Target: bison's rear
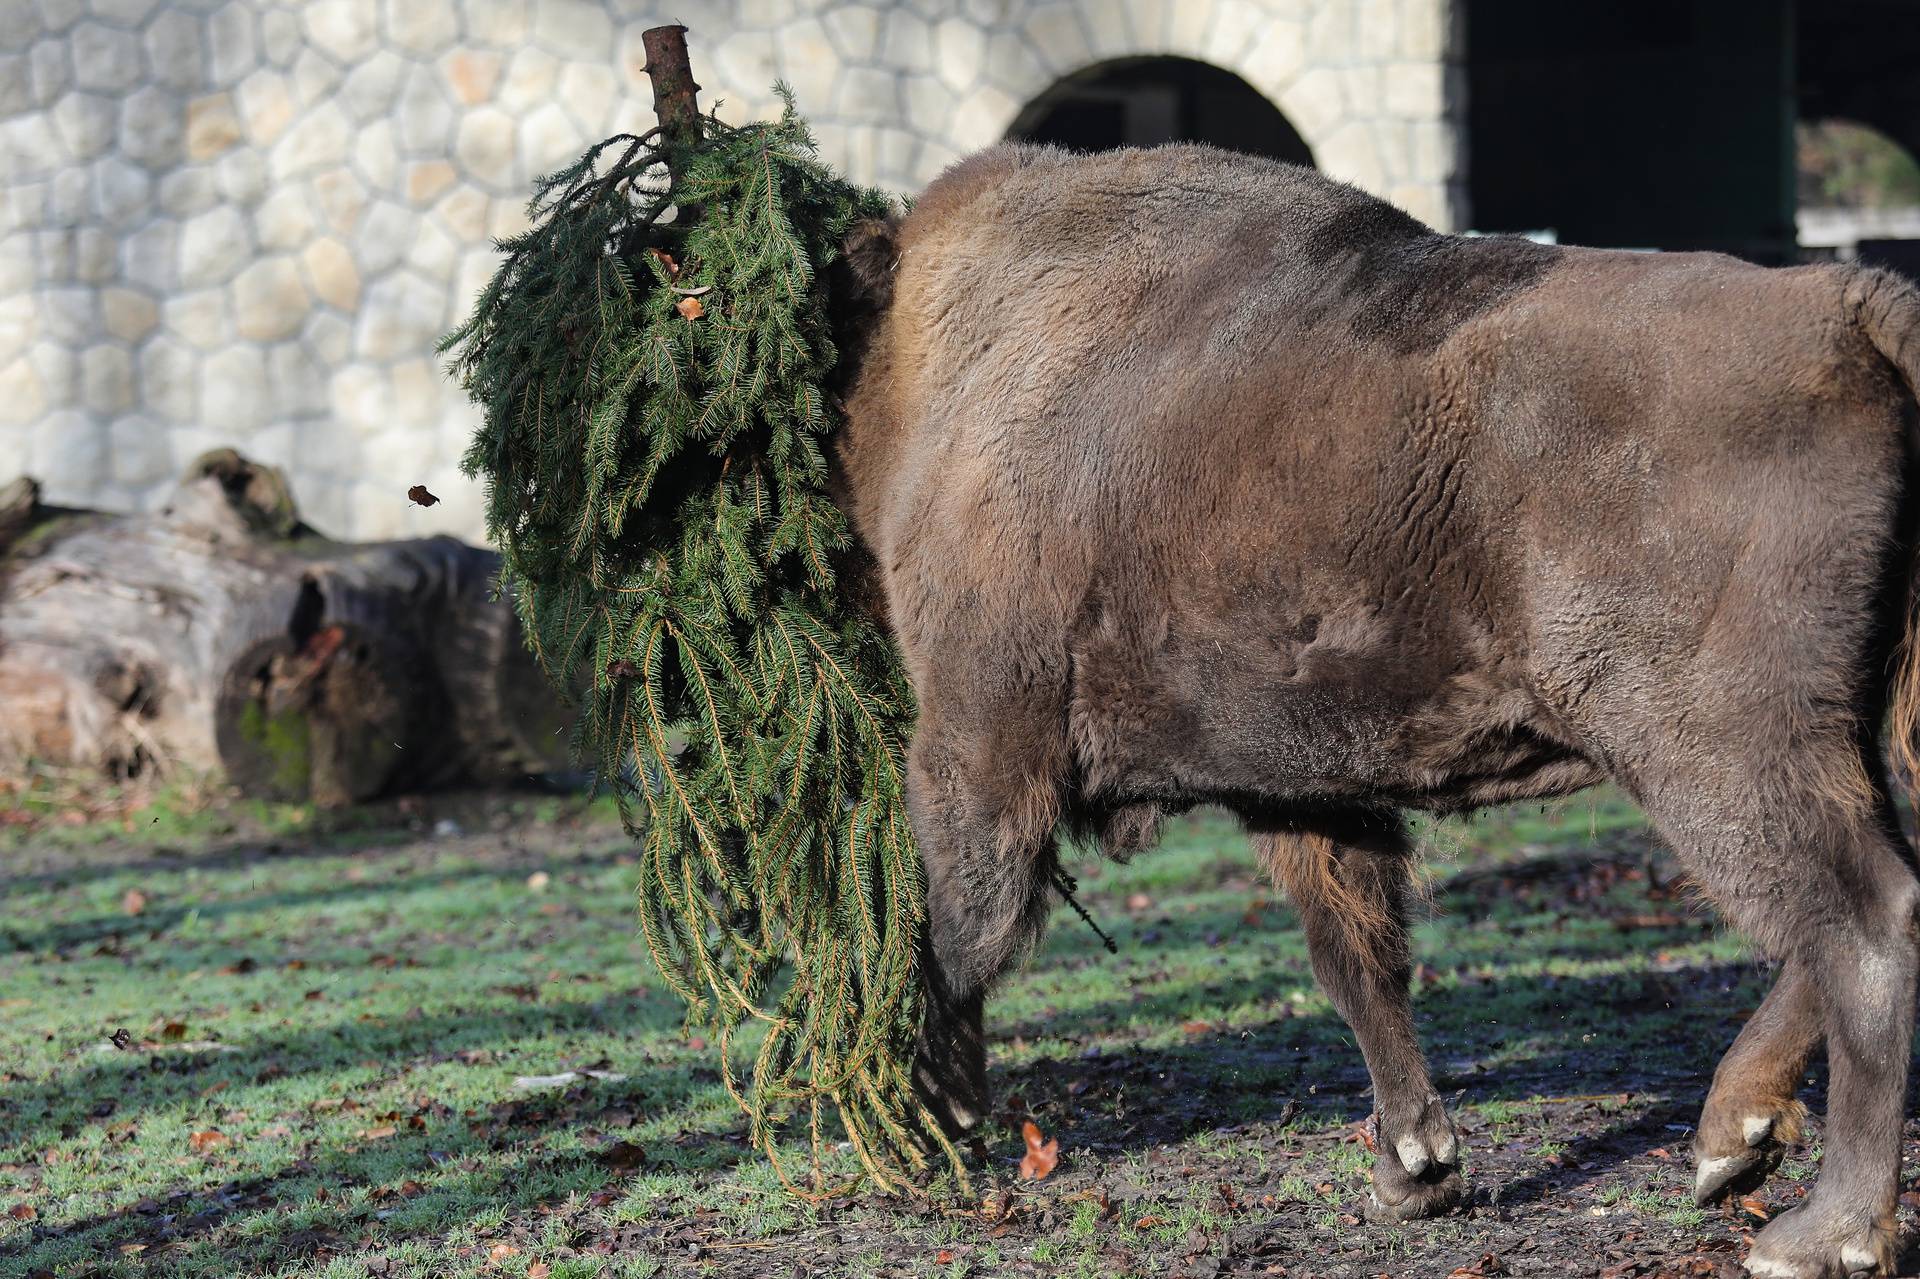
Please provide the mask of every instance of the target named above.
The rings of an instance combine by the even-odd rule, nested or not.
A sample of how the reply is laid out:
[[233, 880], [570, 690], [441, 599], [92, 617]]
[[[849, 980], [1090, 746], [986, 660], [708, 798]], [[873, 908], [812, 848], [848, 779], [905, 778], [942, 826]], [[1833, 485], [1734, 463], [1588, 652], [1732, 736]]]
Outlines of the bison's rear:
[[864, 346], [840, 457], [843, 490], [921, 698], [910, 790], [930, 882], [932, 1003], [919, 1077], [957, 1122], [980, 1110], [980, 997], [1041, 927], [1058, 823], [1077, 817], [1123, 846], [1146, 839], [1152, 813], [1207, 801], [1244, 816], [1305, 911], [1315, 969], [1367, 1052], [1384, 1134], [1372, 1209], [1393, 1218], [1440, 1211], [1460, 1201], [1457, 1144], [1422, 1064], [1407, 1009], [1406, 840], [1398, 814], [1562, 793], [1610, 777], [1633, 793], [1725, 914], [1783, 961], [1782, 980], [1721, 1066], [1697, 1138], [1703, 1198], [1756, 1183], [1797, 1129], [1799, 1071], [1823, 1038], [1834, 1066], [1827, 1170], [1813, 1196], [1762, 1234], [1751, 1264], [1760, 1273], [1816, 1276], [1887, 1265], [1920, 893], [1896, 830], [1877, 747], [1896, 646], [1895, 738], [1912, 755], [1920, 686], [1907, 617], [1920, 299], [1888, 277], [1830, 267], [1771, 272], [1714, 256], [1609, 253], [1437, 235], [1389, 206], [1302, 169], [1192, 147], [1076, 158], [1041, 148], [1000, 148], [964, 162], [929, 190], [902, 226], [866, 228], [843, 266]]

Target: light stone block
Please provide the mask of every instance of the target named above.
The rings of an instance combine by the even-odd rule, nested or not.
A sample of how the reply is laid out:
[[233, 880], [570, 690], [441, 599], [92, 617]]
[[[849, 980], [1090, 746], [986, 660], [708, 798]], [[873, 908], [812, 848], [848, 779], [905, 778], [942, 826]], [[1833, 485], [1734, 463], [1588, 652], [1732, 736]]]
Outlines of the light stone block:
[[[550, 103], [529, 114], [519, 125], [518, 151], [521, 167], [518, 173], [518, 183], [530, 183], [536, 177], [553, 172], [575, 159], [586, 142], [580, 129], [557, 104]], [[483, 181], [488, 180], [487, 170], [470, 162], [467, 152], [459, 151], [460, 159]], [[481, 153], [492, 159], [491, 151], [484, 148]], [[469, 119], [482, 114], [476, 111]], [[509, 147], [508, 158], [513, 158]]]
[[89, 0], [88, 7], [93, 16], [114, 25], [132, 28], [138, 28], [153, 10], [159, 0]]
[[1076, 4], [1056, 1], [1036, 6], [1026, 17], [1022, 28], [1029, 46], [1051, 74], [1057, 76], [1083, 67], [1094, 61], [1095, 56]]
[[906, 76], [904, 87], [907, 121], [916, 130], [927, 138], [939, 138], [946, 129], [955, 105], [954, 95], [940, 81], [929, 75]]
[[381, 120], [361, 127], [355, 138], [353, 150], [353, 162], [357, 171], [373, 190], [387, 190], [395, 188], [399, 170], [399, 160], [391, 121]]
[[532, 37], [539, 44], [560, 57], [591, 61], [603, 60], [615, 42], [611, 19], [602, 5], [591, 0], [532, 0]]
[[982, 84], [962, 99], [955, 111], [948, 136], [953, 147], [964, 153], [990, 146], [1003, 137], [1020, 110], [1022, 103], [993, 84]]
[[89, 171], [92, 201], [98, 217], [110, 227], [121, 228], [144, 219], [152, 210], [152, 179], [147, 171], [117, 156], [107, 156], [95, 162]]
[[842, 77], [835, 103], [834, 114], [844, 119], [896, 124], [899, 118], [901, 95], [898, 77], [892, 72], [876, 68], [854, 67], [847, 70]]
[[142, 36], [151, 78], [157, 83], [177, 91], [193, 91], [202, 87], [203, 60], [200, 19], [188, 12], [169, 7], [156, 14]]
[[419, 219], [416, 235], [407, 261], [410, 268], [426, 277], [444, 282], [452, 279], [457, 264], [458, 247], [449, 235], [430, 219]]
[[1330, 68], [1312, 67], [1300, 74], [1286, 89], [1280, 103], [1283, 112], [1313, 149], [1317, 160], [1319, 156], [1319, 139], [1328, 134], [1344, 117], [1346, 110], [1339, 72]]
[[249, 430], [269, 415], [272, 404], [264, 355], [253, 346], [233, 346], [205, 359], [201, 372], [199, 394], [203, 423], [209, 428], [232, 436]]
[[102, 291], [101, 302], [104, 327], [109, 334], [127, 343], [138, 343], [154, 330], [158, 322], [158, 306], [151, 296], [141, 291], [120, 287], [110, 287]]
[[1206, 37], [1213, 15], [1213, 0], [1178, 0], [1168, 5], [1169, 17], [1166, 28], [1166, 47], [1172, 52], [1193, 57], [1205, 57]]
[[329, 404], [328, 375], [300, 342], [284, 342], [272, 346], [267, 353], [267, 384], [271, 395], [272, 411], [281, 415], [298, 415], [325, 411]]
[[30, 360], [22, 356], [0, 367], [0, 423], [23, 425], [36, 422], [48, 406], [46, 389]]
[[281, 68], [290, 67], [304, 46], [304, 35], [297, 13], [285, 10], [275, 10], [260, 14], [260, 32], [262, 53], [267, 62]]
[[316, 310], [310, 318], [302, 339], [308, 350], [329, 369], [344, 363], [351, 355], [353, 335], [351, 321], [332, 311]]
[[925, 70], [932, 58], [931, 27], [923, 17], [903, 7], [895, 7], [887, 12], [882, 49], [882, 61], [895, 68], [911, 72]]
[[280, 182], [340, 165], [345, 161], [353, 131], [352, 125], [337, 105], [327, 101], [296, 121], [270, 151], [269, 167], [272, 178]]
[[313, 241], [300, 256], [316, 296], [325, 303], [343, 312], [351, 312], [358, 306], [361, 284], [358, 269], [352, 254], [340, 240], [328, 237]]
[[147, 414], [135, 413], [115, 418], [108, 429], [108, 453], [113, 481], [130, 489], [161, 485], [172, 478], [173, 467], [168, 429], [164, 423]]
[[262, 69], [246, 77], [237, 87], [234, 97], [239, 121], [248, 141], [259, 147], [270, 146], [280, 138], [294, 119], [296, 110], [290, 80], [278, 71]]
[[458, 240], [470, 244], [486, 239], [489, 198], [485, 193], [470, 185], [463, 185], [445, 198], [435, 207], [435, 213]]
[[125, 347], [108, 343], [87, 348], [80, 357], [80, 401], [90, 412], [104, 416], [122, 412], [132, 407], [134, 396], [133, 358]]
[[105, 153], [112, 145], [116, 135], [117, 103], [115, 99], [99, 94], [72, 92], [61, 96], [49, 114], [54, 132], [73, 160], [90, 160]]
[[296, 102], [305, 108], [332, 97], [345, 75], [340, 67], [324, 55], [310, 48], [304, 48], [295, 58], [291, 75]]
[[265, 160], [259, 151], [251, 148], [244, 148], [231, 151], [216, 161], [214, 167], [216, 182], [221, 195], [230, 202], [243, 208], [251, 209], [257, 206], [265, 196], [268, 186]]
[[1412, 149], [1411, 177], [1420, 182], [1443, 183], [1456, 177], [1463, 169], [1464, 149], [1459, 127], [1447, 121], [1421, 121], [1409, 125]]
[[83, 504], [91, 495], [99, 476], [107, 472], [105, 426], [79, 410], [65, 410], [49, 414], [33, 433], [28, 472], [41, 481], [45, 500], [52, 504]]
[[37, 316], [33, 296], [23, 293], [0, 296], [0, 363], [6, 363], [20, 357], [36, 337], [38, 330]]
[[1302, 70], [1306, 63], [1305, 35], [1297, 24], [1273, 22], [1267, 25], [1236, 69], [1252, 85], [1271, 98], [1276, 97]]
[[468, 113], [460, 122], [454, 145], [455, 158], [468, 176], [497, 190], [504, 190], [518, 187], [515, 166], [515, 120], [499, 108], [483, 107]]
[[419, 57], [432, 57], [445, 50], [459, 35], [454, 7], [445, 0], [381, 0], [381, 17], [387, 43]]
[[185, 135], [186, 153], [189, 160], [196, 162], [208, 160], [221, 154], [239, 142], [242, 136], [240, 120], [231, 94], [219, 93], [195, 98], [187, 102]]
[[186, 220], [181, 228], [179, 256], [179, 280], [184, 287], [197, 288], [221, 283], [231, 278], [250, 255], [252, 247], [247, 222], [239, 210], [223, 204]]
[[[351, 65], [372, 54], [377, 44], [376, 17], [373, 0], [309, 0], [299, 9], [308, 41], [339, 63]], [[422, 0], [422, 3], [434, 3], [438, 0]]]
[[878, 55], [884, 16], [880, 10], [869, 5], [858, 4], [832, 8], [821, 16], [823, 28], [843, 58], [854, 62], [870, 60]]
[[987, 44], [986, 33], [976, 24], [966, 19], [955, 17], [943, 20], [935, 27], [933, 35], [934, 65], [941, 80], [958, 95], [974, 85], [984, 71]]
[[259, 64], [260, 54], [255, 28], [255, 12], [247, 0], [231, 0], [213, 14], [207, 24], [210, 78], [216, 87], [235, 84]]
[[389, 114], [409, 65], [391, 51], [382, 49], [352, 66], [344, 79], [340, 93], [341, 103], [355, 120], [364, 122]]
[[1151, 49], [1150, 45], [1135, 37], [1125, 4], [1116, 2], [1081, 8], [1083, 23], [1095, 59], [1108, 59], [1131, 55]]
[[529, 30], [527, 0], [461, 0], [469, 40], [501, 48], [515, 47], [525, 41]]
[[233, 332], [227, 296], [222, 288], [209, 288], [188, 292], [177, 293], [165, 299], [162, 311], [166, 332], [180, 338], [200, 350], [214, 350], [232, 341]]
[[140, 42], [134, 34], [95, 22], [84, 22], [74, 28], [71, 39], [75, 84], [81, 89], [110, 93], [129, 91], [138, 81], [141, 74]]
[[299, 247], [311, 237], [315, 229], [315, 221], [310, 208], [313, 195], [301, 185], [279, 187], [270, 193], [255, 212], [254, 221], [261, 249], [269, 250], [287, 250]]
[[121, 102], [119, 135], [121, 153], [151, 169], [161, 168], [180, 162], [184, 153], [185, 112], [177, 96], [165, 89], [149, 85], [136, 90]]
[[1383, 69], [1384, 108], [1386, 113], [1404, 120], [1430, 120], [1443, 118], [1446, 113], [1444, 69], [1440, 63], [1403, 62], [1390, 65]]
[[456, 114], [446, 97], [436, 73], [426, 66], [413, 66], [408, 70], [399, 101], [396, 121], [401, 149], [408, 155], [443, 155], [454, 133]]
[[66, 41], [56, 39], [43, 41], [33, 46], [29, 52], [29, 73], [31, 96], [36, 103], [43, 105], [50, 103], [73, 83], [70, 47]]
[[1205, 59], [1225, 68], [1238, 68], [1246, 52], [1265, 31], [1272, 20], [1268, 14], [1251, 0], [1215, 0], [1214, 19], [1205, 41]]
[[409, 245], [413, 240], [419, 215], [409, 208], [387, 200], [376, 199], [369, 206], [361, 232], [351, 243], [355, 246], [358, 264], [364, 277], [373, 278], [403, 262]]
[[506, 60], [500, 53], [488, 50], [458, 49], [441, 61], [440, 66], [454, 99], [462, 105], [473, 106], [488, 101], [499, 81]]
[[[85, 0], [38, 0], [38, 10], [41, 29], [49, 33], [62, 32], [73, 26], [85, 13]], [[16, 13], [20, 7], [16, 5]]]
[[458, 174], [451, 164], [440, 160], [417, 161], [407, 166], [404, 193], [409, 202], [418, 205], [429, 205], [457, 182]]
[[604, 137], [618, 91], [617, 79], [613, 71], [604, 65], [581, 63], [569, 63], [558, 79], [558, 103], [573, 120], [576, 128], [576, 144], [572, 149], [577, 153], [589, 143]]
[[159, 219], [134, 230], [122, 241], [120, 253], [122, 276], [130, 283], [163, 295], [177, 286], [176, 245], [179, 234], [179, 223], [170, 219]]
[[343, 235], [351, 233], [358, 224], [369, 197], [365, 185], [348, 168], [340, 167], [319, 174], [312, 181], [315, 200], [327, 223], [334, 231]]
[[149, 412], [157, 412], [177, 422], [192, 422], [198, 419], [198, 357], [191, 348], [163, 333], [153, 337], [143, 344], [138, 354], [140, 403]]
[[30, 56], [24, 52], [0, 56], [0, 116], [8, 116], [23, 112], [38, 104], [34, 97], [30, 67]]

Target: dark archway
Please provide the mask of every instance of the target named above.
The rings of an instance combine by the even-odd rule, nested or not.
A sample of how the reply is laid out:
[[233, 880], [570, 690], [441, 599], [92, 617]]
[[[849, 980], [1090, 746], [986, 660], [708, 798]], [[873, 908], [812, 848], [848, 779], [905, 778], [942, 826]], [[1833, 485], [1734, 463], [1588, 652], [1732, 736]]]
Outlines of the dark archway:
[[1083, 152], [1184, 141], [1198, 142], [1312, 166], [1311, 150], [1277, 107], [1237, 75], [1206, 63], [1172, 56], [1111, 60], [1062, 79], [1027, 105], [1007, 132], [1010, 138], [1051, 143]]

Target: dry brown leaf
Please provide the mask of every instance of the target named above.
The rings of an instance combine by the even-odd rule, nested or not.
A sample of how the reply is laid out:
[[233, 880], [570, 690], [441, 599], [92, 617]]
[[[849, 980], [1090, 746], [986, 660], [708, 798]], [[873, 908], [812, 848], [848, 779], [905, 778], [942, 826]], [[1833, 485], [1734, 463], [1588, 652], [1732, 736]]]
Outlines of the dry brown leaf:
[[410, 501], [423, 507], [430, 507], [438, 503], [440, 499], [429, 491], [424, 485], [416, 484], [407, 490], [407, 495]]
[[533, 892], [543, 892], [549, 887], [551, 880], [549, 872], [542, 870], [531, 873], [526, 880], [526, 887]]
[[1058, 1148], [1056, 1139], [1045, 1139], [1039, 1127], [1030, 1120], [1023, 1123], [1022, 1132], [1027, 1148], [1019, 1166], [1019, 1176], [1023, 1179], [1040, 1180], [1051, 1174], [1058, 1164]]
[[1152, 898], [1144, 892], [1137, 892], [1130, 895], [1126, 900], [1126, 909], [1132, 912], [1137, 912], [1151, 909], [1154, 903]]
[[383, 1140], [393, 1137], [397, 1132], [397, 1127], [391, 1124], [387, 1124], [364, 1130], [359, 1134], [365, 1140]]
[[680, 267], [676, 260], [667, 252], [658, 248], [649, 248], [649, 253], [662, 264], [671, 278], [678, 278]]
[[680, 315], [690, 321], [700, 318], [704, 313], [704, 306], [699, 298], [690, 296], [680, 298], [675, 308]]
[[1770, 1211], [1764, 1201], [1755, 1196], [1748, 1195], [1740, 1198], [1739, 1203], [1741, 1210], [1764, 1221], [1770, 1218]]
[[229, 1144], [230, 1140], [225, 1134], [215, 1129], [193, 1131], [189, 1138], [190, 1149], [196, 1153], [207, 1153]]
[[27, 1221], [34, 1220], [37, 1216], [37, 1210], [31, 1203], [21, 1202], [9, 1209], [8, 1216], [16, 1220]]
[[131, 916], [138, 916], [144, 912], [148, 904], [148, 897], [142, 890], [129, 888], [123, 895], [121, 899], [121, 908], [124, 914]]
[[493, 1245], [488, 1252], [489, 1261], [497, 1264], [511, 1257], [519, 1255], [520, 1249], [508, 1243], [502, 1242]]
[[551, 1268], [548, 1263], [535, 1261], [537, 1262], [530, 1263], [526, 1271], [527, 1279], [549, 1279]]

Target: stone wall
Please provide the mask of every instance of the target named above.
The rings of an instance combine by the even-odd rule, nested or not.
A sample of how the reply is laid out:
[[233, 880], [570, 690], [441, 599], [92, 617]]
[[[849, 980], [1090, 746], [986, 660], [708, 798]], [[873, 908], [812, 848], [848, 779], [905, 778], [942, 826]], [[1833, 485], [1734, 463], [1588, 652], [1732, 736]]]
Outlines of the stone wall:
[[[456, 469], [474, 417], [440, 371], [432, 349], [492, 270], [491, 239], [520, 229], [528, 181], [607, 133], [651, 125], [638, 34], [661, 20], [685, 20], [704, 99], [734, 120], [768, 114], [776, 76], [792, 83], [830, 161], [857, 179], [911, 191], [960, 154], [998, 139], [1023, 105], [1066, 74], [1117, 56], [1179, 53], [1235, 71], [1277, 104], [1328, 169], [1446, 228], [1462, 219], [1461, 98], [1448, 0], [701, 0], [691, 5], [639, 0], [0, 0], [0, 480], [19, 470], [41, 477], [53, 501], [129, 510], [155, 501], [186, 458], [225, 443], [289, 469], [308, 518], [333, 535], [368, 538], [441, 529], [476, 535], [480, 496]], [[429, 512], [406, 503], [410, 484], [425, 483], [446, 500]]]

